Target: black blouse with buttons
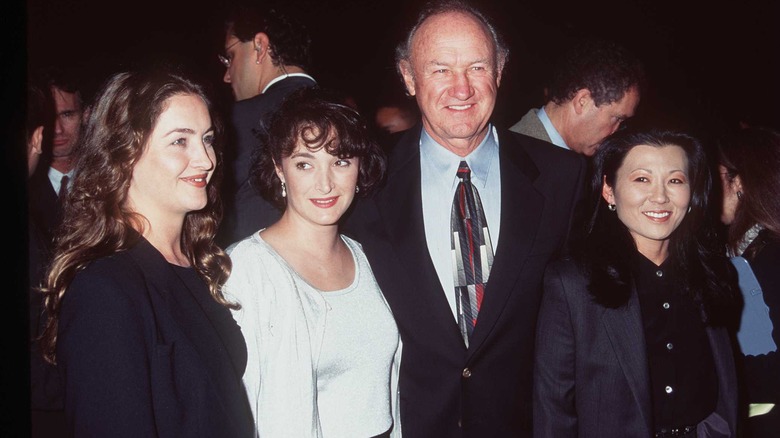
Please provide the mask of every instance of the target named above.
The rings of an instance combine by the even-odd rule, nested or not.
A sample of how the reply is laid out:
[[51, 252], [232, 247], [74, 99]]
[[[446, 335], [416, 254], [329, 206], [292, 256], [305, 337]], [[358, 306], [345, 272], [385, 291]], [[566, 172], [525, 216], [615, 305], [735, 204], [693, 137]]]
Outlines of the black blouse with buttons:
[[682, 292], [678, 279], [685, 274], [675, 272], [668, 258], [660, 267], [638, 253], [633, 262], [633, 273], [638, 293], [646, 341], [653, 410], [653, 420], [656, 431], [697, 424], [715, 410], [718, 396], [718, 382], [709, 341], [699, 308], [690, 296]]

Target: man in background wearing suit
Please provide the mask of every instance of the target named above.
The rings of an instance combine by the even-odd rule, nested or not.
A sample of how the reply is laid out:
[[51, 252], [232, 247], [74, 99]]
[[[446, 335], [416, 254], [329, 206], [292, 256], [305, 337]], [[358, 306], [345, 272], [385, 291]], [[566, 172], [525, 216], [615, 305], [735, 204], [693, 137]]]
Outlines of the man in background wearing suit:
[[490, 122], [508, 51], [493, 26], [482, 13], [459, 1], [428, 4], [397, 51], [397, 65], [409, 94], [415, 97], [421, 112], [422, 124], [405, 132], [390, 154], [387, 181], [376, 193], [358, 202], [344, 229], [362, 243], [377, 280], [393, 311], [404, 343], [399, 387], [402, 432], [406, 437], [526, 437], [531, 435], [531, 385], [534, 333], [545, 265], [559, 254], [565, 244], [576, 199], [581, 188], [585, 162], [575, 154], [531, 138], [495, 128]]
[[580, 42], [563, 54], [556, 64], [547, 91], [547, 103], [541, 108], [532, 108], [510, 130], [542, 140], [587, 156], [593, 156], [604, 138], [615, 132], [624, 121], [634, 115], [645, 80], [645, 74], [641, 62], [624, 48], [612, 42], [598, 39], [588, 39]]
[[84, 104], [80, 88], [75, 79], [71, 78], [67, 72], [56, 68], [52, 68], [38, 73], [36, 80], [43, 84], [52, 95], [55, 111], [52, 136], [47, 135], [42, 159], [29, 181], [29, 198], [31, 219], [38, 223], [46, 243], [51, 245], [55, 230], [62, 219], [62, 198], [74, 176], [74, 169], [77, 159], [77, 146], [83, 125], [88, 115], [88, 109]]
[[304, 71], [309, 61], [310, 39], [304, 27], [278, 9], [270, 9], [267, 5], [258, 3], [254, 7], [243, 5], [233, 10], [226, 21], [224, 53], [219, 55], [219, 59], [226, 68], [223, 80], [231, 86], [236, 101], [232, 109], [232, 147], [228, 148], [226, 160], [228, 167], [225, 184], [226, 216], [218, 239], [222, 245], [227, 245], [277, 221], [281, 213], [263, 198], [249, 183], [249, 171], [253, 158], [263, 147], [262, 135], [270, 115], [276, 111], [285, 97], [298, 89], [315, 85], [315, 80]]

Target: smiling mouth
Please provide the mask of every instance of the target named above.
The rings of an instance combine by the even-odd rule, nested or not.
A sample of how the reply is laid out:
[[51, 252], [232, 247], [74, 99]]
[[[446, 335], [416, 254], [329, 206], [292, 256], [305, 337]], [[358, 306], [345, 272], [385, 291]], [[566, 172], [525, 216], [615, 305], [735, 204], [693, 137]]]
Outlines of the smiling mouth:
[[191, 184], [199, 188], [205, 187], [207, 183], [207, 175], [200, 175], [196, 176], [183, 178], [181, 178], [182, 180]]
[[447, 108], [450, 109], [458, 111], [463, 111], [469, 109], [473, 106], [475, 106], [472, 104], [469, 104], [465, 105], [448, 105]]
[[643, 212], [643, 214], [652, 219], [657, 220], [663, 220], [668, 219], [671, 214], [671, 212], [667, 211], [658, 212], [648, 211], [647, 212]]
[[316, 206], [322, 208], [330, 208], [337, 203], [339, 196], [324, 198], [311, 198], [310, 201]]

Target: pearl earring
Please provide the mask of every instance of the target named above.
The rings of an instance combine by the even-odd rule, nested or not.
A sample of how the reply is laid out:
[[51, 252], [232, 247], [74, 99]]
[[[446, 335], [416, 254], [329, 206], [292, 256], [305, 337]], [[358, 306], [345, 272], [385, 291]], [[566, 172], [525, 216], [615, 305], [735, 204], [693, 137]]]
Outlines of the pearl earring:
[[284, 199], [287, 195], [286, 190], [286, 186], [284, 181], [281, 181], [281, 195]]
[[612, 203], [610, 204], [608, 204], [608, 210], [613, 211], [613, 212], [616, 211], [616, 204]]

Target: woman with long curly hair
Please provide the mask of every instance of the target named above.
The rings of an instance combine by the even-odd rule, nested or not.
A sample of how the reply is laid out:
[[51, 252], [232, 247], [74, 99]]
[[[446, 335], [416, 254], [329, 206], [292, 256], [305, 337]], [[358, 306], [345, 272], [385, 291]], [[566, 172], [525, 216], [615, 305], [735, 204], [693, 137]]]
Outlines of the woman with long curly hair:
[[44, 283], [49, 319], [42, 341], [45, 358], [57, 364], [64, 383], [66, 417], [74, 436], [152, 437], [187, 436], [252, 436], [251, 414], [240, 382], [246, 362], [246, 345], [220, 289], [230, 272], [230, 259], [213, 241], [221, 213], [218, 192], [218, 150], [219, 127], [204, 88], [180, 74], [161, 71], [118, 73], [109, 79], [94, 103], [81, 145], [75, 180], [66, 200], [64, 221], [58, 233], [55, 255]]

